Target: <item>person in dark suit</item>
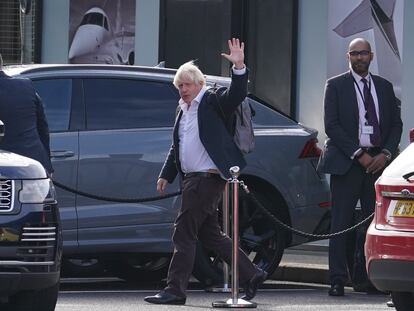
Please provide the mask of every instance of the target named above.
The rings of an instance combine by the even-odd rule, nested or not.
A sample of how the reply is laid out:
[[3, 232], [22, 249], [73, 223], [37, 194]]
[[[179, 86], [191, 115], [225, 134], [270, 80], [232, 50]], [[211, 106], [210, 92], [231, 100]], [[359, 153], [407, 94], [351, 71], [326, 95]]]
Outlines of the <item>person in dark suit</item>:
[[[206, 87], [203, 73], [191, 62], [185, 63], [178, 70], [174, 79], [174, 84], [178, 90], [181, 98], [179, 102], [180, 110], [177, 116], [173, 132], [173, 143], [157, 181], [157, 190], [162, 193], [175, 178], [179, 174], [183, 182], [181, 207], [175, 222], [173, 237], [174, 251], [169, 268], [166, 288], [155, 296], [145, 297], [145, 301], [157, 304], [186, 304], [186, 290], [193, 266], [197, 240], [201, 241], [206, 248], [213, 250], [227, 263], [231, 263], [232, 253], [232, 240], [222, 233], [218, 220], [217, 206], [226, 183], [225, 179], [230, 177], [229, 169], [233, 166], [245, 167], [246, 163], [243, 157], [226, 128], [220, 109], [228, 118], [247, 95], [248, 72], [244, 62], [244, 44], [237, 39], [233, 39], [228, 42], [230, 54], [221, 54], [233, 64], [231, 85], [228, 89], [220, 88], [214, 93]], [[255, 295], [258, 287], [267, 278], [267, 273], [254, 265], [243, 251], [239, 250], [239, 261], [240, 283], [245, 285], [245, 295], [242, 299], [251, 300]]]
[[37, 160], [43, 165], [49, 175], [53, 172], [50, 156], [49, 134], [48, 125], [40, 98], [33, 86], [31, 80], [22, 78], [13, 78], [5, 74], [2, 68], [1, 55], [0, 58], [0, 120], [2, 120], [5, 126], [5, 135], [3, 139], [0, 143], [0, 149], [6, 150], [12, 152]]
[[[328, 137], [325, 143], [318, 167], [319, 172], [331, 174], [330, 183], [332, 198], [332, 207], [331, 232], [337, 232], [352, 226], [354, 210], [358, 200], [360, 200], [363, 218], [370, 215], [375, 209], [375, 192], [374, 183], [386, 166], [396, 154], [402, 131], [402, 124], [399, 105], [390, 82], [379, 76], [370, 73], [369, 68], [373, 55], [369, 42], [361, 37], [350, 42], [348, 54], [350, 71], [329, 79], [326, 83], [324, 101], [324, 117], [325, 131]], [[346, 254], [346, 236], [342, 235], [330, 238], [329, 253], [329, 270], [331, 286], [329, 296], [344, 296], [344, 285], [348, 278]]]

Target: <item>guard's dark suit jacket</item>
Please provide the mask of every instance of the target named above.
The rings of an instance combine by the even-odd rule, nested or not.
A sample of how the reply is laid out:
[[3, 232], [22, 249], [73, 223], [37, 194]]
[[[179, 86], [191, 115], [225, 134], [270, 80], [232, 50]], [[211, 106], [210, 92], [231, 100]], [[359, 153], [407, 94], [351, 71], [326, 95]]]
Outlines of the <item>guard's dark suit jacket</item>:
[[47, 123], [42, 104], [39, 97], [36, 93], [30, 80], [21, 78], [12, 78], [8, 76], [2, 71], [0, 71], [0, 119], [5, 125], [5, 135], [3, 139], [0, 143], [0, 149], [7, 150], [39, 161], [50, 174], [53, 171], [50, 159], [49, 132]]
[[[346, 173], [350, 168], [352, 164], [351, 156], [359, 147], [359, 116], [357, 96], [351, 72], [347, 72], [329, 79], [326, 84], [324, 104], [324, 112], [325, 130], [328, 137], [325, 144], [318, 166], [318, 170], [324, 173], [341, 175]], [[400, 107], [394, 93], [393, 88], [391, 83], [383, 78], [375, 75], [371, 75], [374, 83], [378, 99], [380, 128], [381, 132], [381, 149], [385, 148], [395, 156], [400, 139], [402, 130], [402, 123], [400, 113]]]
[[[247, 94], [248, 71], [243, 75], [232, 75], [232, 81], [229, 88], [219, 88], [215, 94], [207, 90], [200, 103], [198, 110], [198, 122], [200, 139], [207, 152], [223, 176], [227, 178], [231, 177], [229, 170], [231, 166], [239, 166], [242, 170], [246, 165], [243, 155], [235, 144], [233, 138], [229, 133], [225, 125], [222, 114], [224, 113], [226, 119], [230, 117], [237, 107], [243, 101]], [[179, 124], [182, 114], [181, 110], [177, 116], [174, 127], [173, 134], [173, 142], [159, 177], [166, 179], [171, 183], [179, 172], [182, 174], [179, 156], [179, 143], [178, 132]], [[221, 105], [223, 113], [219, 110]]]

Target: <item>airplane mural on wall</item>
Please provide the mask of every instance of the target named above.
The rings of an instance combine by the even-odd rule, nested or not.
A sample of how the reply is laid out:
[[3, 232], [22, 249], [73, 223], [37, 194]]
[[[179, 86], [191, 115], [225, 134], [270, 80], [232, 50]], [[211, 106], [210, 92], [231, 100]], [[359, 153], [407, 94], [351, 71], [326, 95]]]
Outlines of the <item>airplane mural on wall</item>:
[[121, 24], [120, 11], [122, 2], [118, 0], [117, 7], [117, 14], [115, 26], [112, 24], [107, 14], [103, 8], [95, 6], [85, 12], [81, 22], [77, 28], [70, 46], [68, 57], [71, 63], [95, 63], [118, 64], [134, 64], [134, 59], [135, 55], [134, 48], [134, 43], [135, 33], [128, 31]]

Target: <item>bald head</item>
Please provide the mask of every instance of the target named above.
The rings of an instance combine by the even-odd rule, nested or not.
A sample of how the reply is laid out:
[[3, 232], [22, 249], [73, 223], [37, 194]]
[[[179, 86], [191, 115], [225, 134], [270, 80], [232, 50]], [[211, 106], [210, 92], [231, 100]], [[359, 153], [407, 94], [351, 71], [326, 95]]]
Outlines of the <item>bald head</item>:
[[357, 48], [362, 48], [371, 52], [371, 46], [369, 42], [366, 39], [362, 38], [356, 38], [350, 42], [348, 51], [351, 51], [356, 49]]
[[371, 46], [369, 42], [365, 39], [361, 38], [356, 38], [350, 42], [348, 51], [347, 55], [349, 62], [350, 66], [355, 73], [364, 78], [369, 72], [369, 67], [371, 62], [373, 58], [373, 54], [371, 50]]

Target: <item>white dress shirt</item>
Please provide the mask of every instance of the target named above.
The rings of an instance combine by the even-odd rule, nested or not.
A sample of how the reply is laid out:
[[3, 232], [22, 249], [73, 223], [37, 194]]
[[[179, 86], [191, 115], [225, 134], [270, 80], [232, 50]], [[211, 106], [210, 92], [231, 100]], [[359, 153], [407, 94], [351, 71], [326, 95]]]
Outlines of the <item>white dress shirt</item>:
[[[181, 168], [184, 173], [197, 172], [205, 172], [211, 170], [217, 170], [216, 166], [208, 154], [199, 137], [198, 118], [198, 109], [201, 101], [208, 87], [204, 86], [193, 100], [190, 105], [186, 103], [181, 99], [179, 100], [179, 104], [182, 111], [182, 115], [179, 124], [178, 134], [179, 140], [179, 155]], [[240, 69], [235, 69], [233, 66], [233, 73], [236, 75], [242, 75], [246, 73], [246, 68]]]
[[[363, 94], [364, 84], [362, 81], [363, 77], [362, 77], [357, 74], [351, 69], [351, 72], [357, 84], [355, 82], [354, 85], [358, 103], [359, 117], [359, 143], [360, 147], [371, 147], [373, 146], [370, 141], [370, 134], [365, 134], [362, 130], [363, 126], [367, 124], [367, 121], [365, 117], [366, 111], [364, 104]], [[378, 100], [374, 82], [370, 74], [368, 74], [365, 78], [367, 81], [368, 85], [370, 85], [371, 93], [374, 102], [378, 123], [380, 124]]]
[[198, 107], [204, 95], [208, 88], [204, 86], [193, 100], [190, 106], [181, 99], [178, 101], [182, 111], [182, 115], [180, 120], [178, 133], [179, 139], [179, 154], [182, 171], [185, 173], [196, 172], [204, 172], [213, 169], [217, 169], [217, 168], [211, 159], [203, 145], [199, 137], [198, 118]]

